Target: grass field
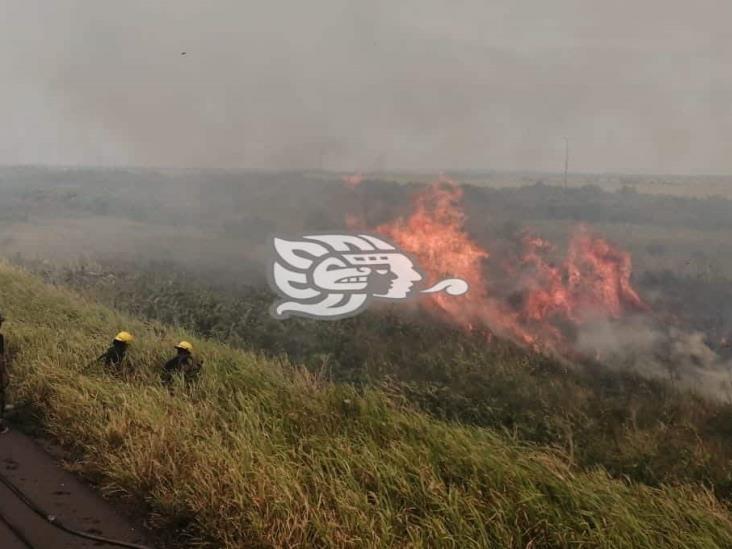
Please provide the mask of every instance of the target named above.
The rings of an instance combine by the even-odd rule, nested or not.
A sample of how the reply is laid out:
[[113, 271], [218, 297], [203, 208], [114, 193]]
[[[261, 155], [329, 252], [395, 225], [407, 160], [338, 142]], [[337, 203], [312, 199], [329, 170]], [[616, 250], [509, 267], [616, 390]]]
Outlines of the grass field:
[[[75, 469], [97, 480], [107, 493], [125, 493], [147, 504], [154, 522], [161, 527], [176, 529], [191, 542], [204, 540], [214, 547], [320, 546], [325, 547], [731, 547], [732, 520], [727, 509], [705, 490], [685, 486], [653, 488], [611, 479], [601, 470], [579, 473], [564, 454], [521, 444], [486, 429], [440, 422], [406, 408], [378, 391], [326, 383], [302, 370], [213, 342], [192, 339], [205, 361], [205, 375], [198, 387], [169, 394], [158, 385], [156, 369], [181, 333], [161, 325], [129, 318], [61, 289], [49, 287], [22, 271], [0, 264], [0, 302], [9, 321], [4, 330], [9, 339], [13, 360], [13, 397], [28, 404], [50, 436], [76, 453]], [[131, 359], [135, 372], [122, 380], [88, 363], [122, 327], [138, 336]]]

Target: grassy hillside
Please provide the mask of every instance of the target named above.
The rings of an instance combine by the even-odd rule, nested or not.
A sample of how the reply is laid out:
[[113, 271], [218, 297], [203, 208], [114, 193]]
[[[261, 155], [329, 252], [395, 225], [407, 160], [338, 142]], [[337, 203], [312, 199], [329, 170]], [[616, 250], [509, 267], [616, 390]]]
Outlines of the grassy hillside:
[[254, 287], [212, 287], [199, 279], [163, 266], [158, 270], [112, 268], [94, 264], [64, 266], [30, 262], [28, 266], [53, 283], [77, 289], [97, 301], [144, 318], [175, 325], [246, 350], [286, 357], [333, 381], [380, 386], [436, 418], [505, 431], [518, 440], [556, 447], [571, 455], [579, 468], [590, 470], [599, 465], [616, 478], [628, 478], [651, 486], [689, 481], [711, 487], [719, 498], [732, 501], [732, 403], [713, 401], [680, 389], [670, 380], [648, 380], [631, 371], [619, 372], [599, 363], [570, 369], [564, 364], [496, 339], [488, 346], [483, 334], [468, 334], [420, 314], [408, 315], [403, 308], [366, 312], [358, 317], [333, 323], [305, 319], [273, 320], [267, 311], [274, 297], [266, 290]]
[[[610, 479], [604, 471], [579, 472], [564, 455], [514, 442], [487, 429], [444, 423], [399, 405], [378, 391], [326, 383], [299, 369], [211, 341], [193, 340], [205, 360], [206, 373], [199, 386], [186, 393], [180, 386], [172, 396], [158, 385], [156, 368], [182, 333], [155, 323], [131, 319], [62, 289], [52, 288], [14, 268], [0, 264], [0, 305], [10, 321], [5, 328], [14, 358], [14, 396], [28, 403], [50, 435], [77, 453], [77, 469], [96, 478], [107, 492], [126, 492], [147, 503], [156, 521], [219, 547], [263, 546], [444, 547], [732, 547], [732, 519], [727, 509], [704, 490], [684, 486], [653, 488]], [[121, 380], [88, 363], [122, 327], [138, 335], [132, 356], [136, 374]]]

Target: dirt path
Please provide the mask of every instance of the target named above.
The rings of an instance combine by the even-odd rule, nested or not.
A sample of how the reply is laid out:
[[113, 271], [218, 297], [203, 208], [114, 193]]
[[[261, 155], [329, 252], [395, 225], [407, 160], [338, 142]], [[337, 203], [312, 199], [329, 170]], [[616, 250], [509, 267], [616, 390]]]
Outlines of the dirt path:
[[[147, 540], [141, 527], [122, 515], [87, 486], [59, 466], [51, 456], [32, 439], [16, 431], [12, 430], [0, 437], [0, 474], [25, 493], [28, 498], [48, 513], [55, 516], [67, 527], [104, 537], [142, 545], [152, 548], [152, 544]], [[29, 545], [20, 539], [25, 537], [33, 549], [75, 549], [115, 547], [111, 545], [83, 539], [56, 529], [32, 511], [6, 486], [0, 481], [0, 548], [5, 549], [28, 549]]]

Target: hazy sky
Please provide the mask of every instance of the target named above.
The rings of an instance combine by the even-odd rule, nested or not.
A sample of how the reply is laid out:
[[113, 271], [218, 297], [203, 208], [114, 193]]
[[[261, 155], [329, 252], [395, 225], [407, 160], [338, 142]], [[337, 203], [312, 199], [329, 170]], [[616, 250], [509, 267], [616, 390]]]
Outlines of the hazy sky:
[[571, 140], [571, 169], [578, 171], [693, 173], [732, 173], [732, 2], [728, 0], [360, 0], [254, 1], [246, 0], [0, 0], [0, 165], [20, 163], [292, 168], [324, 166], [330, 169], [367, 170], [378, 168], [435, 170], [463, 168], [563, 170], [565, 135]]

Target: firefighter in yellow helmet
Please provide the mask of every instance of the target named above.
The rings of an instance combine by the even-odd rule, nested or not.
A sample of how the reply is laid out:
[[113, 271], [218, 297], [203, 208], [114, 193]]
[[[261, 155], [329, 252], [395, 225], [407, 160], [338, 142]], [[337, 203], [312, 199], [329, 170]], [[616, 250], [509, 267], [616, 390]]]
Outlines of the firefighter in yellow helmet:
[[134, 338], [129, 332], [123, 331], [117, 334], [113, 340], [111, 346], [101, 355], [97, 358], [96, 362], [103, 362], [105, 366], [120, 369], [126, 355], [126, 353], [130, 344]]
[[193, 347], [191, 343], [187, 341], [181, 341], [174, 347], [177, 351], [176, 356], [165, 363], [162, 374], [163, 381], [166, 385], [171, 383], [173, 374], [178, 373], [182, 374], [185, 382], [191, 382], [197, 379], [202, 366], [201, 362], [196, 360], [193, 356]]

